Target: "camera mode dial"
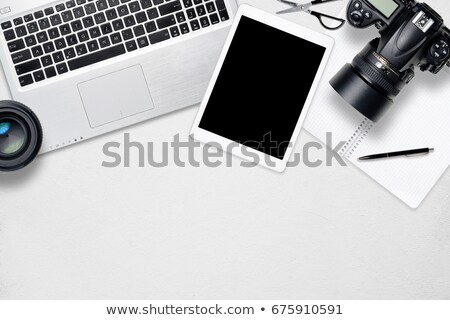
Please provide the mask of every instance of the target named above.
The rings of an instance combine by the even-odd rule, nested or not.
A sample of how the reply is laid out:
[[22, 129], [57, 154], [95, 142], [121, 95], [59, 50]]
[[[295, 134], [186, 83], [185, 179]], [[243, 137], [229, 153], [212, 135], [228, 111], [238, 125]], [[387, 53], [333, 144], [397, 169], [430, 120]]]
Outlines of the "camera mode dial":
[[439, 40], [432, 45], [430, 51], [432, 58], [438, 61], [442, 61], [450, 57], [450, 50], [449, 45], [446, 41], [442, 40]]

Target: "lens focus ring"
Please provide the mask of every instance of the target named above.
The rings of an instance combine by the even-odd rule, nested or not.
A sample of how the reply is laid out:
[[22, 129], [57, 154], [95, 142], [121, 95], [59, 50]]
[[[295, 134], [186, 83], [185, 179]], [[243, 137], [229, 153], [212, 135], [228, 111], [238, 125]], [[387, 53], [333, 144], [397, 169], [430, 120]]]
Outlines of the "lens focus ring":
[[357, 70], [368, 82], [382, 90], [389, 96], [394, 97], [400, 93], [400, 89], [396, 87], [393, 83], [386, 79], [386, 75], [380, 70], [364, 59], [361, 55], [357, 55], [353, 61], [353, 65]]

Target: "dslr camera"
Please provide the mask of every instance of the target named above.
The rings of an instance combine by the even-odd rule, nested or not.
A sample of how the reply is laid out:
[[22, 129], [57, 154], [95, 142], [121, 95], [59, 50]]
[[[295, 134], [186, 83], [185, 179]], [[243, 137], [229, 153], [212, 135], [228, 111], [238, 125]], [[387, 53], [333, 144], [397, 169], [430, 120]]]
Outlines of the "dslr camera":
[[373, 40], [356, 56], [351, 64], [346, 64], [330, 81], [331, 86], [350, 104], [362, 114], [371, 120], [376, 122], [393, 103], [393, 99], [401, 92], [402, 88], [414, 78], [415, 66], [422, 71], [428, 71], [434, 74], [440, 72], [445, 65], [449, 65], [450, 53], [450, 30], [444, 25], [444, 21], [438, 13], [425, 3], [419, 3], [413, 0], [351, 0], [347, 9], [347, 18], [350, 24], [358, 28], [366, 28], [373, 25], [379, 30], [380, 37]]

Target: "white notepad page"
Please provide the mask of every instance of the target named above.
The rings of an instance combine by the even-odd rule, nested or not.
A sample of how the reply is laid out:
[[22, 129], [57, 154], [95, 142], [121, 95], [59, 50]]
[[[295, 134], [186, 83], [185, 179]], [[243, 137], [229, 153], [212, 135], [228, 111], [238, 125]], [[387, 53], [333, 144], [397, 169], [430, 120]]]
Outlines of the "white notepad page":
[[[335, 40], [335, 46], [305, 123], [304, 128], [323, 142], [327, 132], [333, 132], [333, 143], [329, 147], [335, 148], [340, 141], [348, 141], [347, 145], [341, 149], [339, 153], [411, 207], [416, 209], [425, 198], [450, 164], [450, 74], [442, 70], [437, 76], [428, 72], [424, 73], [416, 69], [416, 76], [410, 84], [406, 86], [395, 100], [392, 109], [377, 123], [372, 123], [347, 104], [329, 85], [329, 81], [344, 64], [352, 61], [353, 57], [372, 39], [379, 36], [374, 27], [364, 30], [353, 28], [347, 23], [343, 28], [330, 34]], [[435, 148], [435, 152], [427, 156], [403, 157], [370, 161], [358, 161], [358, 157], [370, 154], [427, 147]]]

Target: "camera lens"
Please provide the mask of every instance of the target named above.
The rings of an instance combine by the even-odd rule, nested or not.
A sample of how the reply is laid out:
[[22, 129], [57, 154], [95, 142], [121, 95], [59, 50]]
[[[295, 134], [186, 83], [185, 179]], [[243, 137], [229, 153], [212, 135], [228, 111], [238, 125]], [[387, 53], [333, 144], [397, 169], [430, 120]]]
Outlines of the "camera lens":
[[21, 123], [12, 118], [4, 118], [0, 124], [0, 155], [4, 157], [13, 156], [21, 151], [24, 147], [27, 136], [26, 130]]
[[40, 149], [42, 142], [42, 128], [35, 114], [28, 108], [24, 105], [13, 101], [0, 101], [0, 171], [10, 171], [17, 170], [26, 166], [36, 157]]
[[356, 56], [351, 64], [346, 64], [330, 81], [331, 86], [349, 103], [362, 114], [372, 121], [376, 122], [389, 108], [393, 104], [393, 100], [400, 92], [405, 85], [414, 75], [412, 71], [400, 72], [385, 59], [377, 53], [375, 48], [378, 46], [379, 39], [376, 39], [371, 42]]

